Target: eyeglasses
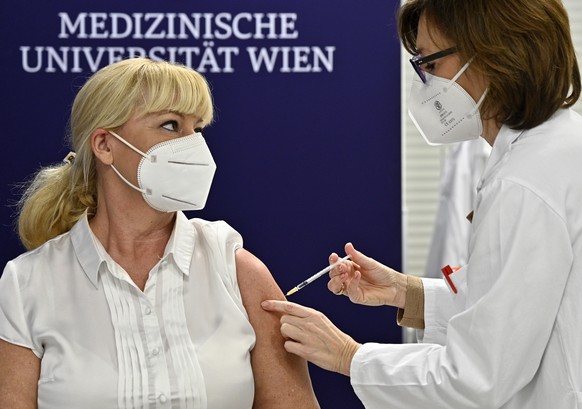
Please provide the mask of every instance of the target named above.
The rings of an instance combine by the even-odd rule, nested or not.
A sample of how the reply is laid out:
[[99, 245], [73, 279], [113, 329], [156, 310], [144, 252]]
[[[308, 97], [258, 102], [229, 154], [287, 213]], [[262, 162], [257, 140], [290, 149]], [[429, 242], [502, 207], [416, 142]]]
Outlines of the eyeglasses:
[[419, 56], [415, 56], [409, 60], [413, 67], [415, 71], [424, 83], [426, 83], [426, 77], [424, 72], [421, 66], [428, 63], [456, 52], [456, 47], [452, 47], [447, 49], [431, 54], [425, 57]]

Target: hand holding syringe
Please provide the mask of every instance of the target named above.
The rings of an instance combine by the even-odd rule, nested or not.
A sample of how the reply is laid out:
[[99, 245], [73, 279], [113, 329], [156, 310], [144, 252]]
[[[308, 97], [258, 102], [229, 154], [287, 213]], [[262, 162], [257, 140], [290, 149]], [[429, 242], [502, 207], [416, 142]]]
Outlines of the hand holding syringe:
[[287, 292], [286, 296], [291, 295], [303, 288], [307, 285], [319, 278], [343, 262], [351, 258], [351, 256], [347, 255], [336, 262], [328, 266], [296, 286], [294, 288]]

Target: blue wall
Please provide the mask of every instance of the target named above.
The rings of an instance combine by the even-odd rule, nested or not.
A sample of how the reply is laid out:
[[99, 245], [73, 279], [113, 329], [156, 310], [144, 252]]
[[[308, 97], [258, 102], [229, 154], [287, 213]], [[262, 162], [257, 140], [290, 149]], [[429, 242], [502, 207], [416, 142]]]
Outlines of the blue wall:
[[[367, 254], [398, 269], [401, 261], [400, 58], [395, 24], [398, 0], [316, 0], [270, 1], [263, 0], [163, 1], [66, 0], [49, 2], [23, 0], [3, 5], [0, 15], [2, 115], [3, 158], [0, 175], [0, 232], [2, 239], [0, 258], [2, 264], [23, 252], [13, 228], [12, 205], [18, 198], [17, 185], [40, 166], [60, 161], [70, 149], [64, 140], [69, 112], [75, 93], [92, 71], [90, 58], [100, 67], [109, 63], [109, 53], [127, 55], [128, 47], [138, 47], [166, 58], [173, 54], [184, 57], [176, 47], [188, 47], [192, 66], [204, 72], [211, 84], [217, 109], [216, 122], [204, 133], [219, 168], [205, 209], [189, 216], [225, 220], [242, 233], [246, 248], [265, 262], [284, 291], [325, 266], [330, 251], [343, 252], [343, 243], [351, 241]], [[346, 298], [330, 295], [324, 278], [292, 296], [292, 300], [321, 310], [358, 341], [401, 342], [393, 309], [352, 306]], [[190, 31], [187, 39], [172, 38], [168, 13], [223, 13], [239, 18], [240, 37], [252, 32], [246, 13], [284, 13], [285, 29], [277, 22], [273, 38], [237, 38], [218, 26], [218, 38], [196, 38]], [[310, 367], [314, 386], [323, 408], [362, 408], [351, 388], [348, 378]], [[250, 52], [275, 51], [278, 46], [278, 57], [271, 70], [264, 65], [253, 68]], [[133, 17], [131, 29], [126, 36], [123, 17], [118, 17], [118, 38], [111, 38], [113, 12]], [[136, 38], [136, 13], [141, 13], [142, 35], [151, 30], [149, 39]], [[79, 19], [81, 13], [105, 13], [105, 19], [95, 14], [92, 36], [89, 16]], [[146, 22], [145, 13], [166, 13], [156, 29], [154, 14]], [[59, 63], [49, 58], [53, 51], [63, 60]], [[86, 27], [67, 25], [67, 19], [72, 24], [85, 21]], [[290, 59], [285, 66], [281, 57], [284, 51]], [[180, 33], [176, 16], [174, 33]], [[99, 46], [105, 48], [99, 61]]]

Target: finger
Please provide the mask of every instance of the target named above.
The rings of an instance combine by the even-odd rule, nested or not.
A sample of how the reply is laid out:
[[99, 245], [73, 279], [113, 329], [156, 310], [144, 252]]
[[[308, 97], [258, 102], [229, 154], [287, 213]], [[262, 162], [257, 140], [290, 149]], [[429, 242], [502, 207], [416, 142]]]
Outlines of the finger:
[[355, 248], [351, 242], [348, 242], [344, 247], [346, 254], [350, 255], [353, 262], [358, 265], [358, 269], [360, 269], [360, 267], [363, 263], [365, 265], [369, 260], [370, 258], [365, 255], [357, 250]]
[[332, 279], [341, 275], [342, 273], [339, 269], [338, 267], [331, 269], [328, 275], [330, 278], [331, 279]]
[[346, 253], [350, 255], [352, 260], [355, 261], [357, 261], [354, 259], [358, 258], [359, 253], [360, 252], [356, 250], [354, 246], [351, 242], [349, 242], [345, 244], [344, 249]]
[[[338, 253], [331, 253], [329, 256], [329, 265], [331, 265], [337, 263], [339, 259], [339, 256], [336, 254]], [[336, 266], [329, 271], [329, 276], [332, 277], [337, 274], [339, 270], [338, 269]]]
[[328, 283], [328, 288], [332, 293], [336, 294], [343, 288], [345, 288], [344, 282], [346, 277], [348, 276], [345, 275], [335, 275]]
[[362, 277], [360, 271], [355, 271], [353, 276], [351, 280], [349, 280], [346, 284], [346, 288], [345, 292], [352, 301], [352, 298], [358, 295], [358, 289], [360, 284], [361, 278]]
[[293, 325], [285, 322], [286, 323], [282, 323], [280, 329], [281, 333], [284, 338], [293, 340], [297, 342], [302, 342], [302, 341], [301, 337], [305, 335], [304, 334], [302, 330], [296, 326]]
[[309, 320], [306, 320], [306, 318], [299, 317], [291, 315], [283, 315], [280, 320], [281, 324], [287, 324], [297, 328], [302, 329], [306, 324]]
[[267, 311], [278, 312], [304, 318], [311, 315], [311, 309], [292, 302], [276, 300], [266, 300], [261, 303], [261, 307]]
[[342, 262], [337, 266], [330, 271], [329, 275], [330, 279], [336, 276], [344, 274], [350, 274], [357, 268], [359, 268], [359, 265], [349, 260], [346, 260]]
[[339, 257], [337, 254], [338, 253], [333, 252], [329, 257], [329, 263], [332, 264], [338, 261]]
[[284, 343], [284, 347], [287, 352], [294, 354], [304, 359], [307, 359], [304, 349], [301, 343], [296, 342], [291, 340], [289, 340]]
[[341, 263], [335, 268], [337, 274], [351, 273], [360, 266], [357, 265], [357, 264], [351, 261], [345, 261]]

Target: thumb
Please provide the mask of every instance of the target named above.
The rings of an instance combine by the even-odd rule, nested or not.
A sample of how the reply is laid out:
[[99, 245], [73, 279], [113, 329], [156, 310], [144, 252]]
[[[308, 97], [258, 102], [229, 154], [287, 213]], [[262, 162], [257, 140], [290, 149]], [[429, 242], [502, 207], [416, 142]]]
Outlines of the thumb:
[[354, 245], [350, 242], [349, 242], [344, 247], [346, 254], [350, 255], [352, 261], [362, 267], [369, 267], [369, 263], [373, 260], [372, 259], [355, 249]]

